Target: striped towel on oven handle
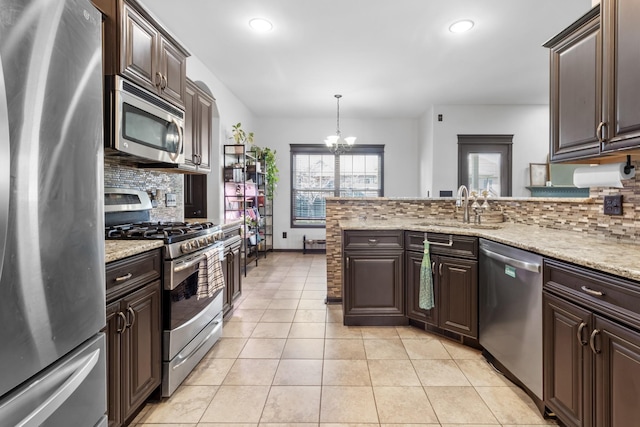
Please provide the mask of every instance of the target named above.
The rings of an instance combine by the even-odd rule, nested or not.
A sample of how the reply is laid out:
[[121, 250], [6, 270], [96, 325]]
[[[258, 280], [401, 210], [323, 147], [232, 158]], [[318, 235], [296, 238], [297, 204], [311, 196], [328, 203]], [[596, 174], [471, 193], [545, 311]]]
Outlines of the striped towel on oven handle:
[[223, 273], [219, 256], [219, 248], [214, 248], [204, 253], [204, 260], [199, 263], [198, 285], [197, 294], [197, 299], [206, 298], [211, 298], [215, 293], [217, 291], [225, 286]]

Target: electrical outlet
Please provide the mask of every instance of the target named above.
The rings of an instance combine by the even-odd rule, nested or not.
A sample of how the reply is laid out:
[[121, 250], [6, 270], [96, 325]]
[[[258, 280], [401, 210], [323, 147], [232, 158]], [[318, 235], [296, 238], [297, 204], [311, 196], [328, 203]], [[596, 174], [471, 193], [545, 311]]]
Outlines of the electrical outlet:
[[610, 195], [608, 196], [604, 196], [604, 205], [603, 207], [605, 215], [622, 215], [622, 195]]
[[287, 238], [287, 232], [283, 232], [282, 234], [282, 238], [285, 239]]

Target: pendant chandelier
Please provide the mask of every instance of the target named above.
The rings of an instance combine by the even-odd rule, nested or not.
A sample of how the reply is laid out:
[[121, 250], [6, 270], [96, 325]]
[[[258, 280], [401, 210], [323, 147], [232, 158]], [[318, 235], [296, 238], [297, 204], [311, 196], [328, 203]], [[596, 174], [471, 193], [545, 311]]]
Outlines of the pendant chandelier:
[[337, 127], [336, 134], [328, 136], [325, 140], [325, 143], [330, 151], [334, 154], [338, 154], [338, 155], [350, 150], [353, 146], [355, 142], [356, 138], [352, 136], [344, 138], [341, 137], [339, 121], [339, 101], [342, 96], [343, 95], [337, 94], [333, 96], [337, 99]]

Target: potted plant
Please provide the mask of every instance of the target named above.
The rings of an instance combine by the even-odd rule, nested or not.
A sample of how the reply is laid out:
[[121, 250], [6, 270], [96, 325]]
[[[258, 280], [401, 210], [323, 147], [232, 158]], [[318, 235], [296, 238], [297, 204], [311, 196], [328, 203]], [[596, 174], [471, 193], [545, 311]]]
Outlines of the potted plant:
[[266, 195], [269, 200], [272, 200], [275, 193], [276, 186], [279, 179], [279, 170], [276, 164], [276, 150], [272, 150], [268, 147], [260, 148], [260, 157], [264, 160], [265, 168], [266, 190]]
[[[237, 145], [242, 145], [253, 144], [254, 140], [254, 132], [246, 132], [242, 127], [241, 122], [236, 123], [238, 124], [232, 126], [232, 136], [228, 139], [233, 139]], [[243, 152], [241, 147], [236, 147], [236, 153], [240, 154]]]

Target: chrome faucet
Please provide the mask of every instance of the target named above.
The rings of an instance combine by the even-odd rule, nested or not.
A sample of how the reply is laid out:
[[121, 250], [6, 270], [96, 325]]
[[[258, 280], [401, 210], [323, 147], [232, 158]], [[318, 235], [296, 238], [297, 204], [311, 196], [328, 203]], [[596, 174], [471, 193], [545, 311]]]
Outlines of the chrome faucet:
[[[463, 212], [463, 223], [470, 223], [469, 206], [468, 202], [469, 194], [467, 187], [465, 185], [461, 185], [458, 190], [457, 194], [456, 205], [458, 207], [463, 206], [464, 211]], [[463, 203], [464, 200], [464, 205]]]

